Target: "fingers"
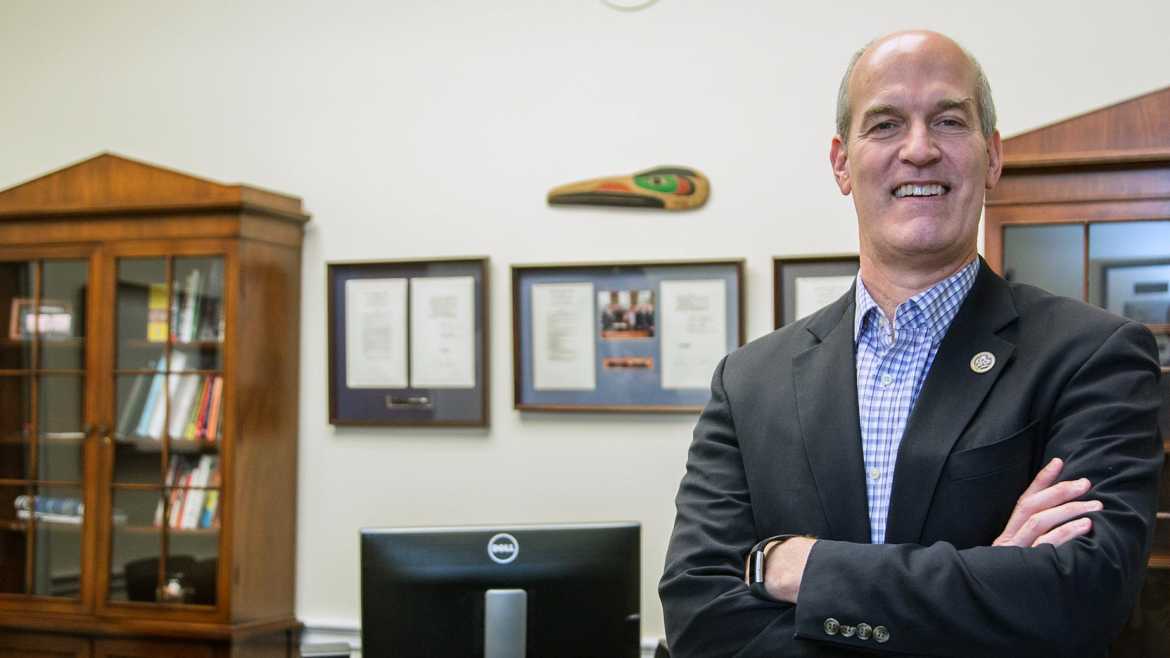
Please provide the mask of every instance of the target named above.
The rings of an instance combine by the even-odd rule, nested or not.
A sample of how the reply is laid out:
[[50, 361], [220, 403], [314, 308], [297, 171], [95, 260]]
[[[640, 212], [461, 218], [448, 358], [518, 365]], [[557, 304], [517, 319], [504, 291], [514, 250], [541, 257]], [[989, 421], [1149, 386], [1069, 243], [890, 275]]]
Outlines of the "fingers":
[[1050, 544], [1054, 546], [1059, 546], [1071, 540], [1088, 533], [1092, 527], [1092, 520], [1088, 518], [1080, 518], [1063, 524], [1037, 538], [1031, 546], [1038, 546], [1044, 544]]
[[[1089, 491], [1091, 484], [1086, 478], [1062, 482], [1038, 489], [1031, 485], [1019, 499], [1004, 530], [994, 544], [1017, 545], [1013, 538], [1034, 515], [1059, 506], [1079, 498]], [[1033, 480], [1033, 485], [1048, 482], [1051, 474], [1043, 472], [1050, 468], [1052, 462]]]
[[[1088, 519], [1078, 519], [1078, 517], [1094, 512], [1100, 512], [1102, 506], [1100, 500], [1081, 500], [1043, 510], [1030, 516], [1012, 539], [1009, 546], [1035, 546], [1039, 543], [1051, 543], [1054, 547], [1089, 531], [1087, 527], [1079, 533], [1075, 531], [1080, 528], [1079, 523]], [[1041, 541], [1040, 538], [1072, 524], [1074, 526]]]
[[1063, 461], [1059, 458], [1054, 458], [1039, 471], [1030, 485], [1021, 496], [1021, 498], [1037, 492], [1049, 487], [1055, 482], [1063, 467]]
[[1063, 462], [1058, 458], [1053, 458], [1039, 471], [1023, 494], [1019, 498], [1010, 518], [999, 538], [997, 538], [993, 545], [1010, 540], [1029, 516], [1041, 508], [1026, 507], [1024, 503], [1032, 496], [1045, 490], [1055, 482], [1063, 467]]

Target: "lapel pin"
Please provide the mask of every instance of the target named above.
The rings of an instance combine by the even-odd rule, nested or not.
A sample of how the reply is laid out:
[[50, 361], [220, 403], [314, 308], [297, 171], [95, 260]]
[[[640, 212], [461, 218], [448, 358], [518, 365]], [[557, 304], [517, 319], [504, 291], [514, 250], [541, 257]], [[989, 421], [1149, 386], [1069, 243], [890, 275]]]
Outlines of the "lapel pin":
[[972, 371], [978, 374], [983, 374], [989, 371], [995, 366], [996, 360], [995, 355], [987, 351], [983, 351], [976, 354], [970, 361], [970, 367]]

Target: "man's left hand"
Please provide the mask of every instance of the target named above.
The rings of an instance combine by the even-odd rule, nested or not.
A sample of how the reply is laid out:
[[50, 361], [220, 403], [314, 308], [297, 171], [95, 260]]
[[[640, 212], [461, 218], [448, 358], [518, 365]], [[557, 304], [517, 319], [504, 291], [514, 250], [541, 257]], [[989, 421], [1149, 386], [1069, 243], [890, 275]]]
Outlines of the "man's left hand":
[[[816, 540], [808, 537], [794, 537], [784, 541], [779, 545], [769, 551], [765, 548], [767, 556], [764, 569], [766, 589], [769, 595], [778, 600], [795, 604], [799, 593], [802, 577], [810, 552]], [[745, 569], [745, 583], [750, 581]]]

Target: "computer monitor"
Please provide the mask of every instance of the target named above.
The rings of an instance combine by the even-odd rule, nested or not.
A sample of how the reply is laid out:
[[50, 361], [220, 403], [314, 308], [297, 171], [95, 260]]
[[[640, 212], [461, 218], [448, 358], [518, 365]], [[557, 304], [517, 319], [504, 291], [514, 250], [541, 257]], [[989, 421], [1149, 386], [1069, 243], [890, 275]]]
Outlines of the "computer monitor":
[[510, 526], [388, 528], [361, 530], [361, 624], [363, 656], [375, 657], [443, 656], [501, 658], [638, 657], [640, 640], [640, 523], [627, 522]]

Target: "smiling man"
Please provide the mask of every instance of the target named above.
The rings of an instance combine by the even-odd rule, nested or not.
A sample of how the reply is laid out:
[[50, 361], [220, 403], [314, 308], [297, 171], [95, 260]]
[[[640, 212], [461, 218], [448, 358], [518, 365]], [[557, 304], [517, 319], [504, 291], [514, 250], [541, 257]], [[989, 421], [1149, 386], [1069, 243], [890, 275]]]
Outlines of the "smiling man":
[[854, 290], [821, 311], [749, 344], [725, 358], [715, 371], [710, 402], [698, 422], [676, 503], [678, 512], [660, 588], [672, 656], [847, 656], [879, 653], [943, 656], [1103, 656], [1126, 617], [1141, 584], [1151, 538], [1162, 449], [1156, 430], [1158, 364], [1154, 339], [1144, 327], [1086, 305], [1001, 279], [976, 254], [976, 240], [985, 193], [999, 181], [1002, 152], [989, 85], [975, 60], [946, 36], [916, 30], [886, 36], [858, 51], [842, 81], [830, 161], [840, 191], [853, 197], [858, 219], [861, 267]]

